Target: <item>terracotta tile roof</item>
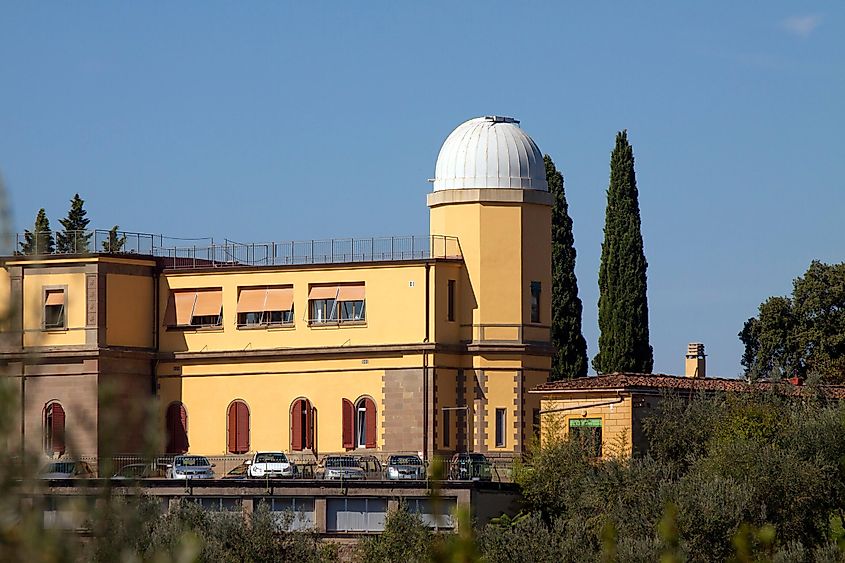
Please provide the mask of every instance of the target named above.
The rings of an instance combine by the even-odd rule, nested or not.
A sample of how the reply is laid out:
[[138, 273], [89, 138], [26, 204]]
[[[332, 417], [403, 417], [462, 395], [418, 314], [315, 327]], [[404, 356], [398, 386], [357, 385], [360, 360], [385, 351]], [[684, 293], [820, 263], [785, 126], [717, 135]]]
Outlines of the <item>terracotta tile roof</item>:
[[[785, 394], [800, 394], [803, 388], [786, 382], [773, 382], [767, 381], [751, 383], [738, 379], [716, 378], [694, 378], [674, 375], [656, 374], [615, 373], [596, 376], [591, 376], [544, 383], [532, 389], [530, 393], [551, 394], [559, 392], [594, 391], [623, 389], [628, 390], [678, 390], [724, 392], [739, 392], [776, 390]], [[839, 399], [845, 399], [845, 386], [824, 385], [819, 388], [824, 396]]]

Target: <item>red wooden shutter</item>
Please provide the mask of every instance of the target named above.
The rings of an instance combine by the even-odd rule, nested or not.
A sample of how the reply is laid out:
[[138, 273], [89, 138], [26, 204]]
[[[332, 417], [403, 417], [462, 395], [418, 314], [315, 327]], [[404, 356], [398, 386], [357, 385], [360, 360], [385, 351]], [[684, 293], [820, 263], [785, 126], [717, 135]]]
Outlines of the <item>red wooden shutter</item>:
[[183, 404], [179, 403], [179, 421], [180, 425], [178, 429], [179, 431], [179, 440], [177, 444], [179, 448], [179, 453], [183, 453], [187, 452], [189, 448], [189, 444], [187, 432], [187, 412]]
[[292, 406], [290, 415], [291, 417], [291, 449], [294, 451], [301, 451], [303, 448], [302, 439], [302, 430], [301, 426], [302, 422], [302, 414], [303, 402], [301, 399], [297, 399]]
[[227, 435], [227, 450], [231, 453], [237, 453], [237, 414], [236, 403], [234, 403], [229, 406], [228, 414]]
[[303, 408], [305, 412], [305, 439], [304, 448], [313, 450], [313, 431], [314, 427], [313, 414], [313, 410], [309, 400], [305, 399], [303, 402]]
[[237, 434], [236, 438], [237, 442], [237, 453], [245, 453], [250, 450], [249, 437], [249, 411], [247, 405], [243, 402], [239, 401], [236, 403], [237, 421]]
[[376, 448], [376, 410], [374, 400], [367, 398], [365, 400], [365, 414], [366, 436], [365, 448]]
[[349, 450], [354, 448], [354, 432], [355, 410], [353, 403], [349, 400], [343, 397], [342, 402], [342, 435], [343, 447], [348, 450]]
[[62, 406], [58, 403], [54, 403], [51, 405], [52, 411], [52, 429], [51, 427], [52, 441], [51, 448], [52, 452], [61, 455], [63, 455], [65, 451], [65, 413]]
[[183, 403], [172, 403], [168, 408], [166, 415], [167, 437], [167, 453], [180, 454], [187, 452], [189, 447], [187, 433], [187, 413]]

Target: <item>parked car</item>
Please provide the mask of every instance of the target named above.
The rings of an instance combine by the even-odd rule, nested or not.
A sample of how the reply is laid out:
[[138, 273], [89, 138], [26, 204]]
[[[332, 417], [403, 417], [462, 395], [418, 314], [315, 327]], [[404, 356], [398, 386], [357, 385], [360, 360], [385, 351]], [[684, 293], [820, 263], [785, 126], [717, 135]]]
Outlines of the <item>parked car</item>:
[[51, 462], [44, 466], [39, 473], [40, 479], [63, 479], [86, 478], [94, 478], [96, 474], [87, 462], [76, 460], [66, 460], [64, 461]]
[[392, 455], [388, 457], [386, 470], [384, 474], [385, 479], [390, 480], [407, 480], [405, 479], [418, 480], [425, 479], [426, 474], [425, 467], [419, 456], [415, 455]]
[[221, 479], [245, 479], [249, 478], [248, 471], [249, 465], [245, 462], [238, 465], [226, 473]]
[[167, 479], [210, 479], [214, 478], [214, 473], [212, 468], [216, 465], [209, 462], [208, 458], [203, 456], [189, 455], [181, 455], [175, 457], [172, 463], [167, 465], [168, 469]]
[[358, 462], [358, 466], [365, 472], [365, 478], [379, 480], [383, 478], [383, 469], [380, 461], [375, 455], [354, 455], [355, 460]]
[[130, 480], [154, 478], [167, 478], [167, 466], [162, 464], [130, 464], [123, 467], [116, 473], [112, 477], [112, 479], [121, 480]]
[[295, 475], [293, 466], [283, 452], [256, 452], [252, 460], [247, 460], [248, 470], [248, 476], [252, 478], [291, 478]]
[[448, 479], [455, 480], [492, 481], [492, 465], [484, 455], [476, 453], [455, 453], [450, 462], [448, 474]]
[[353, 456], [345, 456], [337, 455], [335, 456], [326, 456], [319, 464], [315, 472], [315, 479], [336, 480], [362, 480], [366, 479], [366, 474], [359, 464], [359, 461]]

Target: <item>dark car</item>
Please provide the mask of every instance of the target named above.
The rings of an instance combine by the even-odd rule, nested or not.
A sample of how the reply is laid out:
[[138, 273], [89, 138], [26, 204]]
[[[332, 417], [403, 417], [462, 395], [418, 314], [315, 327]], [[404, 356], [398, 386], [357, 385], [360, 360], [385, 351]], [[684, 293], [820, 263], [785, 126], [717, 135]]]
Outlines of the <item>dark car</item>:
[[390, 480], [420, 480], [425, 479], [425, 467], [419, 456], [415, 455], [392, 455], [388, 457], [386, 469], [384, 475], [385, 479]]
[[476, 453], [456, 453], [452, 458], [449, 466], [448, 477], [451, 480], [492, 481], [492, 465], [484, 455]]
[[358, 458], [351, 456], [334, 455], [325, 457], [318, 466], [315, 475], [315, 479], [334, 480], [366, 480], [366, 473], [359, 464]]
[[238, 465], [226, 473], [221, 479], [248, 479], [249, 477], [248, 473], [249, 465], [245, 462]]
[[112, 478], [118, 480], [131, 480], [157, 478], [167, 478], [167, 467], [163, 464], [130, 464], [121, 468]]

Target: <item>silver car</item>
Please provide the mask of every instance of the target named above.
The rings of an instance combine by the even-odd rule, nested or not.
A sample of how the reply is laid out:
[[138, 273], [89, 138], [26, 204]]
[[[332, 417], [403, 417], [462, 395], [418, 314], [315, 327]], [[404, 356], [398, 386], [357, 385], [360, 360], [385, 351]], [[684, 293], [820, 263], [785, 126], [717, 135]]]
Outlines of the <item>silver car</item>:
[[387, 461], [387, 465], [384, 476], [388, 480], [420, 480], [425, 479], [426, 471], [423, 463], [419, 456], [413, 455], [390, 455]]
[[315, 473], [316, 479], [333, 480], [362, 480], [366, 479], [366, 475], [364, 471], [360, 466], [357, 459], [351, 456], [326, 456], [318, 467]]
[[214, 474], [213, 469], [214, 465], [205, 456], [187, 455], [183, 455], [174, 457], [173, 463], [167, 465], [168, 471], [166, 476], [170, 479], [214, 479]]

